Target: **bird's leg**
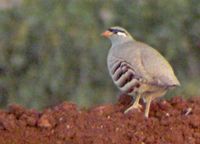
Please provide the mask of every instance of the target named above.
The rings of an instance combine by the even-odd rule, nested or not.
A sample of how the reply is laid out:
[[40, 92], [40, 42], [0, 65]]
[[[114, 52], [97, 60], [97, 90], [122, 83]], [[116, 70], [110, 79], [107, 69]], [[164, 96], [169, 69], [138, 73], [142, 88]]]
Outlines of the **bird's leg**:
[[141, 95], [139, 93], [136, 97], [136, 98], [132, 106], [130, 107], [134, 108], [139, 109], [137, 108], [142, 108], [142, 105], [139, 104], [140, 99]]
[[147, 119], [149, 115], [150, 105], [152, 100], [152, 96], [148, 96], [146, 99], [146, 105], [145, 112], [145, 116]]
[[139, 93], [136, 97], [136, 99], [133, 104], [132, 106], [131, 106], [127, 109], [126, 109], [124, 113], [126, 113], [133, 109], [139, 109], [143, 107], [139, 104], [139, 102], [141, 95]]

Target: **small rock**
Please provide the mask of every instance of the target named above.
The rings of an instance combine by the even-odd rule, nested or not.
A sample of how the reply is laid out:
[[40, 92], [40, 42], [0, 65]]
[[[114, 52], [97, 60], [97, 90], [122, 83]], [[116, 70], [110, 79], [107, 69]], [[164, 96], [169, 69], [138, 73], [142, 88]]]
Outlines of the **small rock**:
[[39, 119], [38, 124], [38, 126], [42, 128], [51, 128], [52, 126], [48, 119], [46, 115], [44, 115]]

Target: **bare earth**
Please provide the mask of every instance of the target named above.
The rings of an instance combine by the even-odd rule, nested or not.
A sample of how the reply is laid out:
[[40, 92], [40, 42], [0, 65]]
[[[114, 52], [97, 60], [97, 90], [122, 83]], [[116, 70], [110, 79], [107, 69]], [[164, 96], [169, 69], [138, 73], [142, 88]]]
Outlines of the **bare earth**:
[[130, 96], [122, 95], [117, 104], [107, 104], [91, 108], [88, 110], [79, 110], [76, 105], [68, 102], [65, 102], [52, 108], [47, 109], [42, 112], [38, 112], [34, 110], [30, 110], [17, 105], [12, 105], [6, 110], [0, 110], [0, 144], [200, 144], [200, 98], [196, 97], [188, 100], [184, 100], [180, 97], [175, 97], [168, 101], [164, 100], [153, 102], [151, 106], [150, 118], [144, 118], [144, 108], [142, 112], [135, 110], [127, 114], [123, 114], [123, 112], [129, 105], [131, 100]]

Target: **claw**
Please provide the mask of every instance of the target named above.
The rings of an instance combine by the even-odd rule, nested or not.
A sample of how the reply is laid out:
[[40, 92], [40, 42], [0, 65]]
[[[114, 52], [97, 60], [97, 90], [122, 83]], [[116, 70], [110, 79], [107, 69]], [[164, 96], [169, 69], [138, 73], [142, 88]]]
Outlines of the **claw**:
[[127, 113], [133, 109], [138, 109], [140, 112], [140, 110], [142, 107], [142, 105], [138, 104], [133, 104], [133, 105], [129, 107], [129, 108], [124, 111], [125, 115]]

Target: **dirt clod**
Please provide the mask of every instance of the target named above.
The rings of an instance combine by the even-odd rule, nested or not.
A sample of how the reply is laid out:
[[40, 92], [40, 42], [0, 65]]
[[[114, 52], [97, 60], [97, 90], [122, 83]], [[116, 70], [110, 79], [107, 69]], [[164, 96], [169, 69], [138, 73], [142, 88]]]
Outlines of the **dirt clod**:
[[126, 95], [119, 96], [119, 101], [115, 104], [106, 104], [94, 107], [87, 110], [80, 110], [75, 104], [66, 102], [51, 108], [47, 109], [42, 112], [38, 112], [35, 110], [30, 110], [18, 105], [13, 105], [9, 106], [8, 110], [0, 110], [0, 144], [8, 144], [12, 143], [17, 144], [89, 144], [133, 144], [131, 143], [140, 144], [200, 144], [200, 97], [193, 98], [188, 100], [185, 100], [180, 97], [175, 97], [170, 100], [166, 100], [154, 101], [151, 106], [150, 116], [148, 119], [144, 117], [144, 110], [145, 106], [144, 103], [142, 111], [134, 110], [126, 114], [123, 113], [126, 108], [131, 105], [132, 98]]

